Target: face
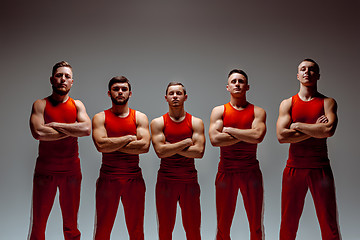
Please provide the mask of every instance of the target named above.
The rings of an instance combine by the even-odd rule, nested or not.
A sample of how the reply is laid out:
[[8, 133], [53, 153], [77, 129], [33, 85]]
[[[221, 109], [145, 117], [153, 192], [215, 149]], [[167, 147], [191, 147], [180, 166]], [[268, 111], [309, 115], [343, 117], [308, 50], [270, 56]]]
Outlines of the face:
[[298, 67], [297, 79], [304, 85], [307, 86], [315, 85], [317, 81], [320, 77], [320, 74], [316, 72], [316, 68], [314, 63], [306, 61], [302, 62]]
[[116, 83], [111, 86], [111, 90], [107, 92], [112, 101], [115, 105], [125, 105], [128, 101], [132, 94], [132, 93], [129, 89], [129, 87], [127, 83]]
[[50, 77], [50, 81], [52, 85], [52, 88], [54, 92], [60, 95], [67, 95], [70, 90], [73, 84], [73, 80], [72, 76], [73, 76], [71, 68], [67, 67], [59, 67], [56, 71], [52, 77]]
[[232, 73], [228, 79], [227, 90], [232, 94], [245, 94], [249, 89], [249, 85], [248, 85], [246, 77], [244, 75], [237, 73]]
[[168, 89], [167, 95], [165, 97], [166, 101], [168, 102], [169, 106], [175, 107], [179, 106], [183, 106], [184, 103], [187, 99], [187, 95], [185, 94], [184, 93], [183, 87], [180, 85], [173, 85], [175, 86], [170, 86]]

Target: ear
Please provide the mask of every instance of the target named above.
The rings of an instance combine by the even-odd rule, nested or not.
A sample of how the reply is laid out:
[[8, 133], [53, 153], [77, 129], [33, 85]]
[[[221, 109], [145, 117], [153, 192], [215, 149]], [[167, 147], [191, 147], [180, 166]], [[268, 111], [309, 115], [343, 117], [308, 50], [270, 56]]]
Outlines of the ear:
[[167, 100], [167, 95], [165, 95], [165, 99], [167, 102], [168, 98]]
[[183, 101], [186, 101], [188, 97], [188, 95], [186, 93], [184, 97], [185, 97], [185, 100]]
[[110, 91], [108, 91], [107, 94], [110, 98], [111, 96]]
[[226, 90], [229, 91], [229, 85], [227, 83], [226, 88]]
[[299, 74], [297, 72], [297, 79], [300, 80], [299, 78]]
[[133, 96], [132, 95], [132, 91], [129, 92], [129, 97]]
[[247, 84], [246, 87], [247, 85], [246, 90], [247, 92], [250, 88], [250, 85]]
[[53, 85], [53, 75], [52, 77], [51, 75], [50, 80], [51, 85]]

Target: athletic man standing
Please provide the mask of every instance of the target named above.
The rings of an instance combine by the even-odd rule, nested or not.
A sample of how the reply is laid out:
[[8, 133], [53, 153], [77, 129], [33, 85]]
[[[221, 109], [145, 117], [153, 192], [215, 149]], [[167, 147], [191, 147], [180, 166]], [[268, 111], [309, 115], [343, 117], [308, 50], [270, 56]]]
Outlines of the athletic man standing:
[[228, 74], [228, 80], [227, 89], [230, 94], [230, 102], [224, 105], [218, 106], [214, 108], [211, 114], [209, 132], [210, 140], [213, 146], [220, 147], [220, 160], [215, 184], [216, 188], [217, 230], [216, 240], [230, 240], [230, 230], [236, 206], [237, 197], [239, 188], [242, 196], [249, 223], [251, 240], [259, 240], [264, 238], [263, 221], [263, 186], [262, 175], [256, 155], [257, 149], [257, 144], [263, 140], [266, 132], [266, 112], [261, 108], [253, 105], [248, 102], [246, 98], [246, 93], [249, 89], [248, 79], [247, 75], [243, 70], [235, 69]]
[[59, 198], [63, 219], [63, 224], [64, 238], [67, 240], [76, 240], [80, 239], [80, 232], [77, 225], [78, 210], [80, 201], [81, 175], [77, 137], [88, 136], [91, 130], [91, 123], [86, 111], [85, 107], [81, 101], [70, 98], [68, 94], [73, 84], [73, 77], [72, 68], [69, 63], [63, 61], [54, 65], [50, 80], [53, 91], [49, 97], [35, 101], [33, 105], [30, 120], [30, 126], [32, 134], [35, 139], [40, 140], [39, 149], [39, 154], [36, 163], [33, 184], [33, 199], [32, 214], [29, 237], [30, 240], [44, 240], [47, 221], [53, 204], [57, 189], [59, 189]]
[[144, 234], [143, 230], [145, 197], [145, 185], [139, 165], [139, 154], [148, 152], [150, 143], [149, 123], [146, 115], [140, 112], [129, 108], [128, 101], [132, 94], [131, 89], [131, 85], [126, 77], [122, 76], [112, 78], [108, 85], [108, 94], [112, 101], [112, 107], [95, 115], [93, 119], [93, 140], [98, 151], [102, 153], [102, 164], [96, 188], [96, 214], [94, 240], [109, 240], [116, 215], [120, 198], [123, 203], [125, 218], [130, 240], [144, 240]]
[[202, 120], [191, 115], [184, 110], [184, 103], [187, 99], [186, 90], [182, 83], [172, 82], [167, 86], [165, 98], [169, 106], [169, 112], [151, 122], [152, 141], [156, 153], [161, 160], [156, 187], [156, 203], [158, 218], [160, 240], [171, 240], [176, 217], [177, 201], [181, 207], [183, 224], [186, 234], [187, 240], [201, 240], [200, 229], [201, 218], [200, 199], [200, 188], [197, 179], [197, 173], [194, 163], [194, 158], [202, 158], [204, 153], [205, 144], [204, 127]]
[[340, 239], [339, 229], [337, 221], [337, 209], [336, 204], [334, 180], [327, 153], [327, 138], [334, 134], [337, 124], [337, 105], [334, 99], [324, 96], [317, 91], [317, 83], [320, 77], [319, 65], [313, 59], [306, 59], [299, 63], [297, 77], [300, 83], [300, 88], [299, 93], [281, 102], [279, 113], [279, 117], [277, 123], [277, 136], [280, 143], [290, 143], [289, 156], [286, 166], [283, 173], [280, 240], [295, 240], [299, 221], [303, 208], [306, 194], [309, 188], [312, 195], [321, 230], [322, 240], [336, 240]]

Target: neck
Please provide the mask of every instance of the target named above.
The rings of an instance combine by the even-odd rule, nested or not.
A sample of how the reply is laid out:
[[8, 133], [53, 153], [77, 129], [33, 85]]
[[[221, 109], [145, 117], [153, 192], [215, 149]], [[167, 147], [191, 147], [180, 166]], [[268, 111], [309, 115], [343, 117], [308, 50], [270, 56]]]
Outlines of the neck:
[[231, 96], [230, 103], [234, 108], [238, 109], [242, 109], [246, 107], [248, 103], [246, 99], [246, 96], [245, 95], [241, 97], [237, 97]]
[[129, 114], [129, 110], [128, 103], [127, 103], [123, 105], [119, 105], [113, 104], [112, 105], [111, 111], [116, 115], [120, 117], [125, 117]]
[[53, 92], [51, 96], [50, 94], [50, 98], [54, 101], [59, 103], [63, 103], [67, 101], [69, 99], [69, 95], [68, 94], [64, 95], [60, 95], [54, 92]]
[[171, 119], [175, 121], [182, 121], [185, 117], [186, 113], [184, 109], [184, 107], [177, 108], [173, 108], [169, 107], [169, 112], [168, 112]]
[[312, 99], [317, 95], [318, 95], [317, 87], [316, 85], [312, 86], [308, 86], [300, 85], [300, 89], [298, 94], [301, 99], [305, 101], [308, 101]]

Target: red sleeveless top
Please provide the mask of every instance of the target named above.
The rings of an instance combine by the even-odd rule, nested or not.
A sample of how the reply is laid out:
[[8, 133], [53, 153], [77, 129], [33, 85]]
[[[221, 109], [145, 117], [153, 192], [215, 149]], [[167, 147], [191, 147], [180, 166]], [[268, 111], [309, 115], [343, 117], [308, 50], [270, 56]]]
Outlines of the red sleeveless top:
[[[131, 154], [125, 153], [118, 151], [108, 153], [102, 153], [102, 165], [100, 170], [101, 174], [127, 178], [135, 178], [141, 176], [141, 170], [139, 166], [139, 154]], [[130, 108], [128, 116], [122, 118], [116, 115], [109, 109], [104, 111], [105, 115], [105, 128], [107, 132], [108, 137], [119, 137], [127, 135], [136, 135], [137, 126], [136, 123], [136, 111]]]
[[[68, 137], [63, 139], [52, 141], [40, 141], [39, 146], [39, 153], [36, 164], [35, 171], [36, 173], [47, 174], [53, 174], [60, 173], [71, 174], [80, 173], [80, 161], [78, 151], [78, 144], [77, 137]], [[70, 98], [65, 103], [58, 103], [54, 104], [49, 98], [45, 98], [46, 102], [44, 113], [44, 118], [45, 124], [50, 122], [71, 123], [75, 123], [77, 119], [77, 110], [74, 99]]]
[[[303, 141], [296, 143], [291, 143], [289, 150], [289, 157], [287, 161], [287, 167], [306, 168], [317, 168], [329, 165], [329, 161], [327, 151], [327, 143], [326, 145], [327, 138], [310, 138]], [[291, 118], [292, 122], [299, 122], [312, 124], [316, 122], [319, 117], [324, 114], [324, 97], [316, 97], [309, 101], [302, 101], [298, 95], [292, 96], [291, 114]]]
[[[185, 157], [178, 154], [174, 155], [166, 158], [162, 158], [161, 161], [160, 168], [158, 172], [158, 181], [165, 180], [170, 180], [182, 182], [197, 182], [197, 172], [194, 163], [194, 159]], [[187, 113], [184, 120], [180, 122], [174, 122], [170, 117], [168, 113], [163, 115], [164, 125], [164, 134], [167, 142], [174, 143], [178, 142], [187, 138], [191, 138], [193, 134], [192, 125], [192, 116]]]
[[[257, 148], [257, 144], [254, 144], [241, 141], [233, 145], [220, 147], [220, 160], [218, 168], [218, 172], [239, 172], [246, 171], [259, 165], [256, 154]], [[238, 110], [233, 107], [230, 102], [224, 105], [223, 122], [223, 127], [232, 127], [240, 129], [249, 129], [252, 127], [252, 123], [254, 119], [254, 105], [249, 103], [243, 110]]]

